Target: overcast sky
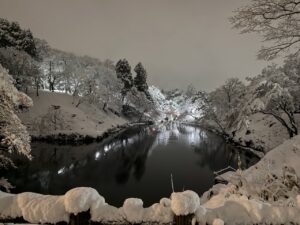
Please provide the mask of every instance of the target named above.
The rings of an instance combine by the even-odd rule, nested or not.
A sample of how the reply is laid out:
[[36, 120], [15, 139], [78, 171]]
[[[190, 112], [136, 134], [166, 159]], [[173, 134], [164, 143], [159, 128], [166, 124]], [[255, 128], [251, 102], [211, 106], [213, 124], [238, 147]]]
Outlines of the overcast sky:
[[236, 30], [232, 30], [228, 18], [232, 15], [232, 11], [238, 7], [245, 4], [249, 0], [0, 0], [0, 16], [12, 20], [18, 21], [22, 27], [31, 29], [35, 36], [47, 40], [52, 47], [82, 55], [87, 55], [103, 59], [109, 58], [115, 61], [121, 58], [127, 58], [133, 67], [140, 60], [148, 70], [149, 83], [168, 89], [178, 87], [184, 89], [190, 82], [198, 89], [212, 90], [225, 81], [228, 77], [243, 77], [257, 75], [268, 62], [256, 60], [256, 55], [261, 45], [259, 37], [252, 35], [242, 35]]

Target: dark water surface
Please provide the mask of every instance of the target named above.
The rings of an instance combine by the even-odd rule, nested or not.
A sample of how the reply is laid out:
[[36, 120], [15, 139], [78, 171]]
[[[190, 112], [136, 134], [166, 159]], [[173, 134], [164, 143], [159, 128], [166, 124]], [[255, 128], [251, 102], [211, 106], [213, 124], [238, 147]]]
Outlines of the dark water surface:
[[[46, 194], [63, 194], [70, 189], [79, 186], [86, 186], [95, 188], [106, 200], [110, 205], [121, 206], [124, 200], [129, 197], [142, 198], [146, 207], [164, 197], [169, 197], [172, 191], [170, 179], [170, 175], [173, 175], [175, 191], [193, 190], [200, 195], [211, 187], [214, 183], [214, 172], [228, 166], [237, 167], [237, 150], [228, 144], [219, 136], [196, 127], [180, 125], [174, 123], [158, 127], [150, 127], [130, 128], [113, 139], [104, 142], [78, 146], [62, 146], [38, 142], [32, 143], [32, 153], [34, 157], [33, 162], [20, 164], [17, 170], [9, 172], [6, 176], [16, 188], [11, 191], [15, 193], [28, 191]], [[244, 169], [252, 165], [258, 160], [252, 155], [240, 154]]]

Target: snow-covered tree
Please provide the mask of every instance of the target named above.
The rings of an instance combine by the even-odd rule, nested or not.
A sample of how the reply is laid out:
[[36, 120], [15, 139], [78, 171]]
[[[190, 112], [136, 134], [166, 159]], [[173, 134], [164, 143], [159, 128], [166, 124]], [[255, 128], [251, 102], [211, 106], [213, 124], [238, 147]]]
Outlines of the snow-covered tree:
[[136, 75], [134, 79], [134, 84], [138, 91], [143, 92], [147, 98], [148, 100], [153, 101], [151, 96], [148, 90], [147, 77], [147, 73], [145, 69], [141, 63], [138, 63], [134, 69], [134, 70], [136, 73]]
[[0, 64], [5, 68], [6, 68], [16, 81], [16, 87], [20, 90], [27, 92], [28, 88], [35, 87], [38, 95], [38, 90], [40, 86], [41, 80], [41, 74], [38, 67], [36, 60], [34, 59], [24, 51], [20, 51], [11, 46], [6, 48], [0, 48]]
[[224, 118], [221, 113], [218, 112], [218, 109], [215, 104], [215, 96], [214, 96], [209, 93], [205, 92], [201, 91], [203, 92], [198, 92], [198, 97], [201, 99], [202, 103], [201, 108], [203, 116], [202, 115], [202, 120], [204, 120], [208, 122], [211, 121], [216, 124], [212, 124], [217, 126], [216, 127], [219, 131], [220, 132], [225, 135], [228, 136], [228, 134], [226, 130], [226, 124], [224, 120]]
[[122, 93], [123, 98], [125, 97], [128, 91], [132, 88], [133, 84], [133, 80], [131, 72], [131, 67], [126, 59], [122, 59], [118, 61], [116, 65], [116, 72], [117, 76], [123, 83], [123, 88], [121, 93]]
[[134, 70], [136, 73], [136, 75], [134, 79], [134, 84], [138, 91], [145, 92], [147, 89], [148, 91], [147, 78], [147, 73], [145, 69], [142, 64], [143, 63], [139, 63], [135, 66]]
[[282, 67], [273, 64], [263, 69], [261, 74], [251, 79], [248, 90], [253, 90], [248, 93], [248, 96], [252, 96], [249, 101], [245, 101], [245, 105], [251, 105], [252, 110], [255, 112], [260, 112], [271, 116], [277, 120], [282, 125], [286, 128], [290, 137], [298, 134], [298, 129], [295, 114], [299, 112], [300, 96], [300, 86], [298, 82], [299, 73], [298, 72], [297, 60], [298, 56], [289, 56]]
[[[30, 137], [27, 132], [26, 127], [22, 124], [20, 120], [16, 114], [16, 110], [26, 107], [30, 107], [32, 104], [32, 100], [27, 96], [23, 93], [18, 91], [13, 84], [14, 80], [13, 79], [4, 68], [0, 64], [0, 167], [7, 169], [15, 165], [9, 156], [13, 153], [21, 154], [25, 156], [30, 159], [31, 158]], [[10, 187], [9, 186], [5, 179], [0, 177], [0, 186], [6, 184], [6, 188]]]
[[236, 106], [237, 106], [239, 101], [240, 101], [242, 96], [244, 95], [245, 89], [245, 85], [237, 78], [229, 78], [229, 79], [225, 81], [225, 84], [221, 86], [221, 90], [224, 92], [227, 105], [228, 109], [230, 110]]
[[261, 110], [262, 113], [271, 115], [278, 121], [286, 128], [288, 132], [290, 137], [292, 137], [298, 134], [298, 130], [294, 114], [295, 111], [294, 102], [293, 96], [292, 96], [287, 88], [282, 88], [279, 84], [275, 83], [270, 91], [267, 93], [266, 98], [266, 103], [265, 108]]
[[25, 30], [21, 29], [21, 28], [17, 22], [10, 22], [6, 19], [0, 18], [0, 47], [13, 47], [19, 50], [24, 51], [33, 57], [37, 56], [34, 38], [30, 30]]
[[190, 98], [194, 96], [197, 92], [195, 86], [194, 88], [193, 84], [189, 84], [187, 87], [185, 94], [188, 98]]
[[299, 21], [300, 11], [300, 2], [297, 0], [250, 0], [249, 4], [236, 10], [234, 16], [230, 19], [235, 28], [240, 29], [242, 33], [257, 33], [263, 36], [263, 41], [271, 44], [267, 47], [263, 46], [259, 53], [259, 58], [270, 60], [276, 57], [281, 53], [284, 53], [290, 50], [292, 53], [299, 52], [300, 42], [300, 25]]

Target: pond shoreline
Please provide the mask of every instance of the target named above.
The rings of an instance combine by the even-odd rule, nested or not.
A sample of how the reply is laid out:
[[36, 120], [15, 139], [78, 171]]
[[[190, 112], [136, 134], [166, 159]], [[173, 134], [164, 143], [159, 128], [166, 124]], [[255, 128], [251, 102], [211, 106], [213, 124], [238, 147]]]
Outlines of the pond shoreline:
[[62, 145], [72, 145], [77, 146], [75, 145], [90, 144], [96, 142], [100, 142], [110, 137], [112, 138], [127, 129], [131, 127], [146, 126], [153, 125], [153, 121], [141, 121], [143, 122], [128, 123], [111, 128], [107, 130], [100, 135], [97, 136], [85, 135], [77, 133], [73, 133], [69, 134], [62, 133], [46, 135], [35, 136], [31, 136], [31, 141], [34, 142], [41, 142], [57, 144]]

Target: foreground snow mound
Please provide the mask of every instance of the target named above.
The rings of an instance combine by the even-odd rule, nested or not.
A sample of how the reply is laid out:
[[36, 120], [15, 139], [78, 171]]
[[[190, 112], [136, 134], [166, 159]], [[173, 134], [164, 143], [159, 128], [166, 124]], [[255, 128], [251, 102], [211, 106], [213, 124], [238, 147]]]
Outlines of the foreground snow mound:
[[277, 224], [300, 223], [300, 212], [298, 208], [294, 207], [275, 207], [269, 204], [264, 203], [253, 200], [232, 200], [230, 201], [226, 201], [224, 205], [211, 211], [207, 216], [208, 222], [212, 221], [214, 217], [215, 218], [221, 218], [227, 224], [251, 224], [256, 223]]
[[22, 217], [22, 212], [19, 206], [18, 205], [17, 199], [14, 194], [10, 194], [3, 192], [0, 191], [0, 218], [11, 218]]
[[141, 199], [135, 198], [130, 198], [126, 199], [123, 205], [123, 211], [125, 215], [127, 221], [131, 223], [141, 223], [143, 220], [144, 209], [143, 206], [143, 202]]
[[31, 223], [49, 223], [53, 224], [64, 221], [67, 222], [69, 221], [69, 215], [66, 211], [64, 205], [64, 196], [56, 196], [44, 195], [32, 193], [24, 193], [17, 195], [17, 200], [19, 208], [21, 208], [23, 218], [27, 221]]
[[214, 219], [212, 225], [224, 225], [224, 221], [220, 219]]
[[197, 209], [200, 205], [200, 199], [197, 193], [188, 190], [188, 191], [181, 192], [179, 193], [172, 193], [171, 198], [171, 208], [174, 213], [178, 216], [182, 215], [186, 215], [195, 213]]
[[108, 205], [98, 206], [93, 212], [92, 210], [91, 220], [95, 222], [99, 222], [105, 224], [121, 224], [125, 222], [125, 216], [123, 211], [122, 208], [117, 208], [113, 206], [111, 206], [107, 204]]
[[89, 210], [93, 211], [97, 208], [102, 205], [105, 205], [105, 199], [101, 196], [99, 194], [95, 189], [86, 187], [78, 187], [80, 188], [75, 188], [68, 191], [65, 195], [64, 203], [66, 211], [75, 215], [76, 215], [81, 212], [84, 212]]
[[173, 223], [174, 214], [173, 213], [171, 209], [171, 203], [170, 199], [164, 198], [163, 197], [160, 201], [160, 203], [156, 203], [151, 206], [151, 207], [144, 209], [144, 216], [143, 221], [145, 222], [159, 224], [169, 224]]

